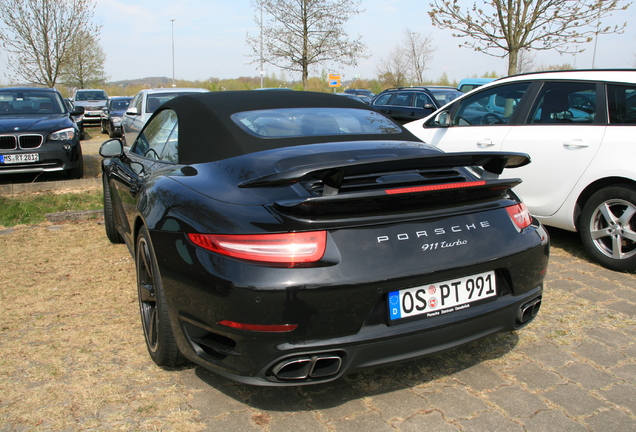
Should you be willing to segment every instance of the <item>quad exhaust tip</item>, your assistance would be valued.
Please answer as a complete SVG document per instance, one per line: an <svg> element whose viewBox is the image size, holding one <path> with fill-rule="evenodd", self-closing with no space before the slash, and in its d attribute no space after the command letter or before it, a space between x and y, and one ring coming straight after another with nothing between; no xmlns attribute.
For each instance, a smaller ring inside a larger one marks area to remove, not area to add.
<svg viewBox="0 0 636 432"><path fill-rule="evenodd" d="M541 304L541 297L539 297L534 299L529 302L522 305L517 312L517 321L522 324L524 324L530 321L536 317L539 311Z"/></svg>
<svg viewBox="0 0 636 432"><path fill-rule="evenodd" d="M293 380L318 379L331 376L337 374L340 370L342 366L342 359L339 355L331 354L324 355L304 356L287 359L276 365L273 369L273 373L275 377L281 380Z"/></svg>

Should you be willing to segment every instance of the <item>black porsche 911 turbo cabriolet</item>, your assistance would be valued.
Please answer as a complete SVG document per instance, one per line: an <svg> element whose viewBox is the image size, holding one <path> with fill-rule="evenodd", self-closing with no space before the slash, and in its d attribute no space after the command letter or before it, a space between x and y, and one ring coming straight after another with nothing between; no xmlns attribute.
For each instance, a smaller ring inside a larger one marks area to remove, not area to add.
<svg viewBox="0 0 636 432"><path fill-rule="evenodd" d="M549 236L511 189L521 180L500 178L505 169L528 164L528 155L492 152L446 154L422 142L388 118L355 101L319 93L278 91L245 91L186 95L168 101L155 113L129 149L116 138L102 144L105 227L110 241L125 242L134 257L141 315L148 351L158 366L174 366L188 359L231 379L254 385L294 385L326 382L361 369L407 360L448 349L497 333L516 330L531 322L540 308L549 252Z"/></svg>

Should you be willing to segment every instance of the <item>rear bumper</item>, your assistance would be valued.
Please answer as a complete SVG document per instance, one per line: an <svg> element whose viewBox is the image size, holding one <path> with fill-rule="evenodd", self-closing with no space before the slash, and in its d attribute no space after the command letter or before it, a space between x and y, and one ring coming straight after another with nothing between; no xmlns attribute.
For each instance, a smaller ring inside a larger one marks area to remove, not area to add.
<svg viewBox="0 0 636 432"><path fill-rule="evenodd" d="M189 348L185 353L190 359L230 379L247 384L261 386L281 386L319 384L335 380L347 374L370 368L397 363L424 357L461 346L495 334L517 330L532 321L539 309L542 292L542 287L538 287L521 298L515 298L513 302L506 302L497 309L473 317L463 316L464 320L455 314L452 322L443 324L431 329L423 329L424 322L422 321L390 327L383 325L367 326L354 336L320 341L305 341L297 344L279 343L275 348L277 355L265 365L247 375L220 368L217 362L204 352L188 338ZM534 305L533 313L526 315L524 323L520 321L522 311L530 304ZM192 346L198 347L193 353ZM463 315L470 315L468 311Z"/></svg>

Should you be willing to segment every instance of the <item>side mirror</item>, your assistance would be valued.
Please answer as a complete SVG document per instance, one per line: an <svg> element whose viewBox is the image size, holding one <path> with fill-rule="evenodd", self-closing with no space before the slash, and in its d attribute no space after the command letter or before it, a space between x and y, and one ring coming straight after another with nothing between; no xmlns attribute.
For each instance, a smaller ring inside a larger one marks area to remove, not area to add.
<svg viewBox="0 0 636 432"><path fill-rule="evenodd" d="M430 103L426 103L423 108L425 109L434 110L435 108L435 106L434 105Z"/></svg>
<svg viewBox="0 0 636 432"><path fill-rule="evenodd" d="M129 107L126 112L127 116L128 115L134 116L139 115L138 109L135 107Z"/></svg>
<svg viewBox="0 0 636 432"><path fill-rule="evenodd" d="M116 138L117 139L112 139L104 142L101 146L99 152L100 156L108 158L118 158L124 155L123 145L120 139Z"/></svg>
<svg viewBox="0 0 636 432"><path fill-rule="evenodd" d="M73 116L79 116L84 114L85 112L85 107L83 106L74 106L70 113Z"/></svg>
<svg viewBox="0 0 636 432"><path fill-rule="evenodd" d="M442 127L446 127L450 126L450 115L448 111L442 111L436 115L434 119L435 124Z"/></svg>

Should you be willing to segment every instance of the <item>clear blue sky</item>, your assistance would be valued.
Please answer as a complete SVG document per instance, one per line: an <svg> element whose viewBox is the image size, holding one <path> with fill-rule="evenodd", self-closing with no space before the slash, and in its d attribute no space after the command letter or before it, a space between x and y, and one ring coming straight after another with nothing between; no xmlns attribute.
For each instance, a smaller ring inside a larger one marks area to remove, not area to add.
<svg viewBox="0 0 636 432"><path fill-rule="evenodd" d="M254 11L250 0L179 0L98 0L94 21L102 25L101 44L107 56L106 71L111 80L131 79L152 76L172 76L172 19L174 19L175 69L176 79L203 80L211 77L228 78L259 75L257 64L250 64L249 51L245 41L247 32L257 36L258 30L254 21ZM428 79L438 79L445 71L451 80L493 71L505 76L507 61L458 47L462 39L452 37L450 30L440 30L433 27L427 14L430 2L423 0L364 0L362 6L366 11L348 21L347 30L350 36L361 35L371 57L360 61L358 66L341 69L326 67L327 72L340 73L349 79L358 74L365 78L375 78L378 61L393 50L407 28L425 35L431 35L437 50L426 74ZM600 35L595 62L597 67L634 67L636 60L636 4L626 11L617 13L607 23L628 22L628 27L623 35ZM536 53L535 64L574 64L575 58L551 51ZM586 51L576 57L576 67L591 68L594 44L585 45ZM267 74L278 73L277 69L266 67ZM287 72L287 79L300 79Z"/></svg>

